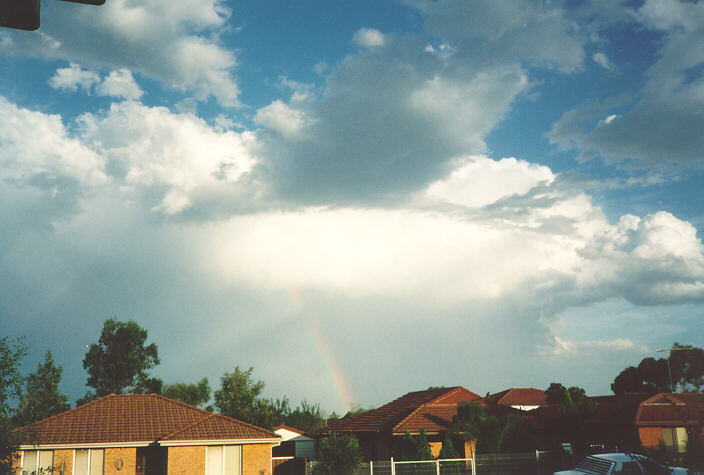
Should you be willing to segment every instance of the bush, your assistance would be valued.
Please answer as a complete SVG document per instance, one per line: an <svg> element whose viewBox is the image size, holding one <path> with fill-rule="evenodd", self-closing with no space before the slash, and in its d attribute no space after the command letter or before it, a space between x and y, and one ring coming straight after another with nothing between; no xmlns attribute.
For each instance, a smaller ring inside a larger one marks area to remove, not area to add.
<svg viewBox="0 0 704 475"><path fill-rule="evenodd" d="M320 439L318 450L318 462L313 468L312 474L316 475L352 475L362 462L362 456L358 441L355 436L344 434L332 433L324 438Z"/></svg>

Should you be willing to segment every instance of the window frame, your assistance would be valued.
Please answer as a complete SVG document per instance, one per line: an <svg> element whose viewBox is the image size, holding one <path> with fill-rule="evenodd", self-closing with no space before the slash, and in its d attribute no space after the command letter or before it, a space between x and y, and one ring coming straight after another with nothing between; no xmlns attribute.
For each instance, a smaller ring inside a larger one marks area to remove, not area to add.
<svg viewBox="0 0 704 475"><path fill-rule="evenodd" d="M91 475L91 465L93 454L93 452L98 452L99 450L102 454L102 468L101 475L105 474L105 448L88 448L84 449L74 449L73 452L72 475L77 475L77 467L76 463L77 455L79 451L88 451L88 475Z"/></svg>
<svg viewBox="0 0 704 475"><path fill-rule="evenodd" d="M207 445L205 452L205 471L206 475L209 473L208 456L208 451L216 447L221 449L220 466L219 470L217 470L218 475L229 475L229 473L225 471L226 467L225 466L226 457L225 453L227 447L234 447L238 448L238 452L239 460L238 462L239 470L235 475L243 475L243 449L241 444L228 444L226 445Z"/></svg>
<svg viewBox="0 0 704 475"><path fill-rule="evenodd" d="M22 450L22 454L19 473L22 475L27 474L31 474L32 471L25 469L25 456L27 452L32 452L36 453L36 458L34 472L35 474L43 473L38 470L43 470L39 465L41 461L40 452L51 452L51 462L50 466L53 472L54 465L55 453L53 449L50 450L34 449L32 450Z"/></svg>

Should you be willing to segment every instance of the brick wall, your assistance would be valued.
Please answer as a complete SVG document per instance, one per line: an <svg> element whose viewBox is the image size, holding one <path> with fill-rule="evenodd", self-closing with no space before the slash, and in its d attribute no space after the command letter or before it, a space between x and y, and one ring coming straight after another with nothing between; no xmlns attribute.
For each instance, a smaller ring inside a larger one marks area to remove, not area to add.
<svg viewBox="0 0 704 475"><path fill-rule="evenodd" d="M182 447L168 447L168 463L167 465L168 475L196 475L205 474L206 446L186 446Z"/></svg>
<svg viewBox="0 0 704 475"><path fill-rule="evenodd" d="M272 444L252 444L242 446L243 475L271 475L272 471L271 455L272 449Z"/></svg>
<svg viewBox="0 0 704 475"><path fill-rule="evenodd" d="M661 427L639 427L638 431L642 447L657 447L663 442L662 431Z"/></svg>
<svg viewBox="0 0 704 475"><path fill-rule="evenodd" d="M73 475L73 457L74 451L71 449L64 450L54 450L54 465L59 471L58 473L61 475Z"/></svg>
<svg viewBox="0 0 704 475"><path fill-rule="evenodd" d="M136 448L105 448L104 471L104 475L133 475L136 470ZM67 475L71 474L73 472L67 472Z"/></svg>

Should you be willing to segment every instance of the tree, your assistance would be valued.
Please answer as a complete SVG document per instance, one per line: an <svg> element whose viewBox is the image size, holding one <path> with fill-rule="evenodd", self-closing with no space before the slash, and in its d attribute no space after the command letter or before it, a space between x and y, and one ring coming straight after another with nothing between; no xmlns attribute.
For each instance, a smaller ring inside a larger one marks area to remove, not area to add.
<svg viewBox="0 0 704 475"><path fill-rule="evenodd" d="M14 398L20 397L22 388L22 379L18 367L21 360L26 355L26 349L21 339L10 341L8 337L3 337L0 341L0 473L10 473L12 465L12 455L17 448L16 435L12 433L13 425L13 418L15 411L9 403Z"/></svg>
<svg viewBox="0 0 704 475"><path fill-rule="evenodd" d="M576 451L580 451L585 449L587 442L586 423L587 419L595 414L597 409L597 403L593 400L587 397L584 389L575 386L568 389L558 383L551 383L549 387L546 391L546 402L559 408L562 415L562 433L572 444Z"/></svg>
<svg viewBox="0 0 704 475"><path fill-rule="evenodd" d="M244 421L252 423L257 419L257 412L261 412L264 408L258 403L259 397L264 388L264 382L254 379L252 367L244 371L236 365L232 373L225 372L221 379L221 388L215 392L214 397L216 406L221 414Z"/></svg>
<svg viewBox="0 0 704 475"><path fill-rule="evenodd" d="M164 386L162 394L167 397L180 401L193 406L203 406L209 402L211 395L211 389L208 382L208 378L204 377L195 384L180 383L170 384Z"/></svg>
<svg viewBox="0 0 704 475"><path fill-rule="evenodd" d="M652 357L643 358L636 368L632 366L626 368L615 378L611 388L615 395L638 392L652 394L659 392L670 392L670 373L675 391L704 391L704 352L701 348L684 346L675 342L668 358L656 359Z"/></svg>
<svg viewBox="0 0 704 475"><path fill-rule="evenodd" d="M318 451L318 462L313 469L313 474L318 475L352 475L362 462L362 456L358 441L353 435L332 433L328 436L320 439Z"/></svg>
<svg viewBox="0 0 704 475"><path fill-rule="evenodd" d="M311 434L317 433L325 424L325 419L320 408L319 404L312 404L304 400L301 404L288 414L285 418L285 424Z"/></svg>
<svg viewBox="0 0 704 475"><path fill-rule="evenodd" d="M95 397L100 397L110 394L121 394L127 392L144 392L145 388L154 387L155 380L148 378L148 371L159 363L158 350L155 344L146 344L148 332L133 321L122 322L115 319L109 319L104 322L103 329L98 343L90 346L83 361L83 367L87 370L89 375L87 385L93 389Z"/></svg>
<svg viewBox="0 0 704 475"><path fill-rule="evenodd" d="M447 431L439 454L439 459L453 459L460 458L460 454L456 450L452 441L452 436L451 431Z"/></svg>
<svg viewBox="0 0 704 475"><path fill-rule="evenodd" d="M458 406L457 414L453 419L451 430L456 435L460 436L473 447L472 452L479 451L486 453L500 453L506 451L514 451L528 449L531 444L531 438L526 429L523 418L519 415L511 413L496 415L486 413L483 406L477 403L461 402Z"/></svg>
<svg viewBox="0 0 704 475"><path fill-rule="evenodd" d="M394 449L394 458L402 461L425 460L432 460L432 455L425 430L421 428L416 436L412 435L409 431L405 432L404 436L396 441Z"/></svg>
<svg viewBox="0 0 704 475"><path fill-rule="evenodd" d="M55 365L51 352L47 350L43 363L39 363L35 373L30 373L25 380L25 389L20 399L17 419L19 425L25 425L54 415L69 409L68 397L60 392L58 387L62 373L62 368Z"/></svg>

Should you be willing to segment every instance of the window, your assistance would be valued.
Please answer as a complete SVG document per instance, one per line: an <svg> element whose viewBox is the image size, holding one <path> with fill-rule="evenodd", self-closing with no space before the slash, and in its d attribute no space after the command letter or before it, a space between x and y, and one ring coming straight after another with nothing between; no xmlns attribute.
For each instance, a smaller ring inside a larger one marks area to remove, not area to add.
<svg viewBox="0 0 704 475"><path fill-rule="evenodd" d="M47 474L52 473L54 452L51 450L47 450L43 451L24 451L22 461L22 469L21 473L24 475Z"/></svg>
<svg viewBox="0 0 704 475"><path fill-rule="evenodd" d="M685 427L670 427L666 428L662 428L663 442L665 446L672 447L677 447L681 452L686 450L687 443L688 439L688 435Z"/></svg>
<svg viewBox="0 0 704 475"><path fill-rule="evenodd" d="M75 451L74 470L74 475L103 475L104 467L104 449L81 449Z"/></svg>
<svg viewBox="0 0 704 475"><path fill-rule="evenodd" d="M226 446L207 446L206 453L206 475L242 475L242 462L241 464L242 450L240 445L228 445Z"/></svg>

